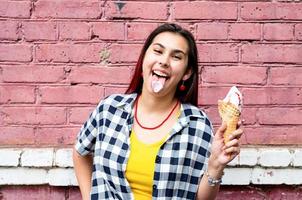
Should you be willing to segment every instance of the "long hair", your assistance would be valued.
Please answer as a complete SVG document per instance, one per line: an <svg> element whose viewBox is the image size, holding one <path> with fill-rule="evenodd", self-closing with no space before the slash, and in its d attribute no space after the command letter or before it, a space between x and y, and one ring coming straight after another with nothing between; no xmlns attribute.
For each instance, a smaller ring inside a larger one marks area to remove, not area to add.
<svg viewBox="0 0 302 200"><path fill-rule="evenodd" d="M186 70L192 69L191 70L192 73L189 79L184 82L187 89L185 91L181 91L177 88L175 95L182 103L189 103L193 105L197 106L198 92L198 54L196 44L193 35L187 30L176 24L170 23L166 23L159 26L154 30L151 33L146 40L142 49L138 60L136 66L135 71L129 86L127 90L126 89L126 94L135 93L141 94L143 85L142 69L143 61L146 52L149 47L152 43L155 37L159 34L165 32L170 32L178 34L185 38L187 42L189 48L188 57L188 65ZM178 86L182 83L181 80Z"/></svg>

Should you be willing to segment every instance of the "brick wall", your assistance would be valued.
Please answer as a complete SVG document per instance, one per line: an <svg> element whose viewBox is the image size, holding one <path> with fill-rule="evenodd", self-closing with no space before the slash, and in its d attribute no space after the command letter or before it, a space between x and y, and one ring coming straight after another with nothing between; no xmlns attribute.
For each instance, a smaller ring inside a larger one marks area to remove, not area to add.
<svg viewBox="0 0 302 200"><path fill-rule="evenodd" d="M167 21L179 23L190 30L196 38L200 57L199 104L201 108L205 109L216 126L220 123L217 108L217 100L222 98L232 85L237 85L244 94L244 106L242 118L245 119L245 134L242 138L241 142L246 150L239 158L250 161L241 163L239 159L230 164L220 195L220 199L240 199L241 193L255 199L301 199L301 181L294 182L288 181L286 177L293 180L302 174L301 154L302 128L302 1L296 0L183 1L154 1L42 0L0 0L0 7L0 186L0 199L35 199L39 195L45 199L79 199L78 191L73 181L72 164L57 164L57 152L63 151L63 160L68 160L69 150L80 127L99 100L112 93L124 92L130 80L139 52L148 33L161 23ZM43 180L24 181L28 173L46 176ZM17 173L21 178L11 183L6 178ZM46 178L53 175L70 178L56 181ZM236 178L236 174L243 171L245 183Z"/></svg>

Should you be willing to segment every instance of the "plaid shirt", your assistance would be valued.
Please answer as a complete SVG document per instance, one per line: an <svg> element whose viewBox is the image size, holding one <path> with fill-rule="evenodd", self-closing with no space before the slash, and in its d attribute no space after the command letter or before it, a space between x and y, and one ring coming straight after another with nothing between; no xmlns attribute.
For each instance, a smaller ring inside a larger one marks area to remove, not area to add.
<svg viewBox="0 0 302 200"><path fill-rule="evenodd" d="M134 199L130 186L125 176L126 165L130 154L130 134L134 119L133 114L133 105L137 95L132 94L128 95L111 95L100 102L87 121L82 127L77 139L76 150L83 156L93 152L94 158L92 181L91 199L95 200L100 199L120 199L127 200ZM197 108L188 104L182 104L180 116L172 131L167 139L160 149L155 161L156 162L153 183L152 199L195 199L199 182L207 166L207 161L210 154L210 148L213 135L211 123L205 114Z"/></svg>

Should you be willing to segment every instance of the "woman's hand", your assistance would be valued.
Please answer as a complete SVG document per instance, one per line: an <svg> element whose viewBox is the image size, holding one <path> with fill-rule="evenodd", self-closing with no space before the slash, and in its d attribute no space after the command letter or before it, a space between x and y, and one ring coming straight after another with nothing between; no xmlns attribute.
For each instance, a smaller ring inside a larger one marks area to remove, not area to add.
<svg viewBox="0 0 302 200"><path fill-rule="evenodd" d="M238 129L233 132L230 136L229 140L225 145L223 135L226 128L226 124L224 123L220 126L215 135L212 144L212 148L211 155L209 159L209 167L214 167L218 169L222 169L240 153L240 145L239 140L243 133L243 130L239 128L241 125L241 121L239 121L238 124Z"/></svg>

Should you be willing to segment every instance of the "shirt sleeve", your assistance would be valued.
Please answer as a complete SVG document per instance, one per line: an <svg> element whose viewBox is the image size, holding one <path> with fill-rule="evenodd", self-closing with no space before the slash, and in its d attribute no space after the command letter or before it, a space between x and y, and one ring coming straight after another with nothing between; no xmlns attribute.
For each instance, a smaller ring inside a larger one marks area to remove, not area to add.
<svg viewBox="0 0 302 200"><path fill-rule="evenodd" d="M200 147L200 153L199 155L205 158L203 167L201 171L202 174L207 170L208 166L208 161L211 154L211 148L214 135L213 131L213 127L212 124L208 118L206 116L204 124L205 122L205 124L203 132L202 140L202 144Z"/></svg>
<svg viewBox="0 0 302 200"><path fill-rule="evenodd" d="M100 103L96 108L90 115L88 119L83 125L81 128L79 133L78 134L75 146L75 148L80 155L84 156L90 153L93 153L97 135L99 131L99 120L101 112L100 113L101 109Z"/></svg>

